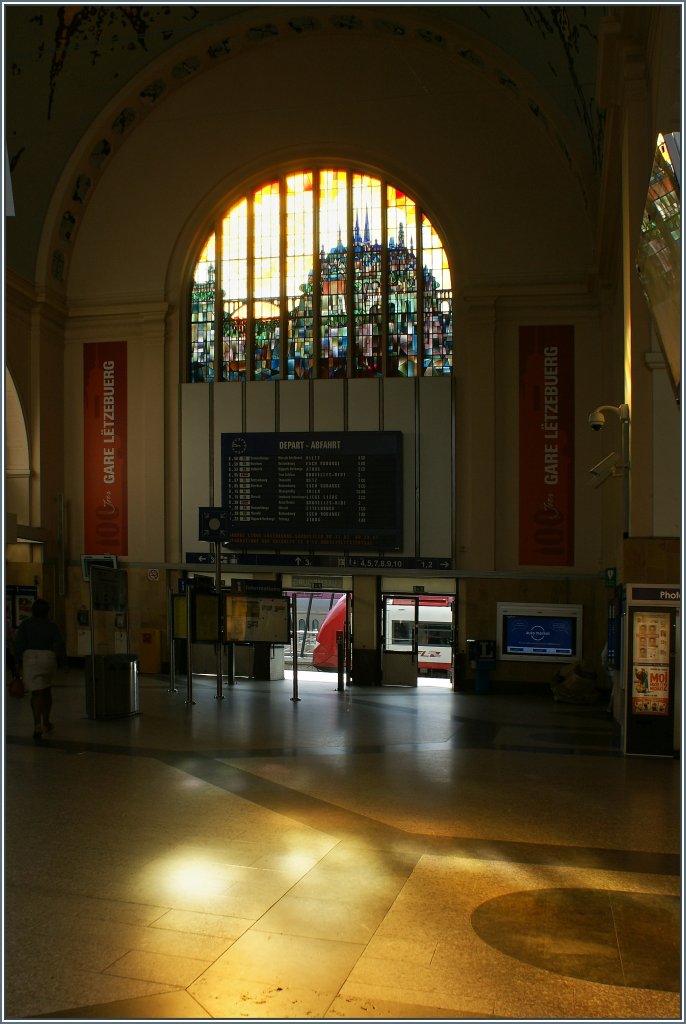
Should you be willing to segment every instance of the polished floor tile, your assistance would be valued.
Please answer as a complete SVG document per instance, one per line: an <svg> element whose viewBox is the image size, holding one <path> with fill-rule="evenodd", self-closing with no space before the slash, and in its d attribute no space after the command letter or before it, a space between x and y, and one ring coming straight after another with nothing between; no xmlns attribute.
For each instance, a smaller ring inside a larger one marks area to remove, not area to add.
<svg viewBox="0 0 686 1024"><path fill-rule="evenodd" d="M678 991L680 974L680 899L676 896L581 889L566 887L508 894L482 903L472 915L472 927L485 942L515 958L561 975L632 987Z"/></svg>
<svg viewBox="0 0 686 1024"><path fill-rule="evenodd" d="M195 679L191 704L183 687L172 693L165 678L143 677L139 716L105 721L87 718L82 673L70 670L54 690L54 737L35 747L27 701L7 701L5 719L5 985L3 1018L112 1019L680 1019L680 936L681 772L678 760L622 757L617 728L601 707L575 707L541 696L464 694L437 687L338 690L327 676L299 679L300 702L294 702L291 681L240 681L217 700L215 679Z"/></svg>

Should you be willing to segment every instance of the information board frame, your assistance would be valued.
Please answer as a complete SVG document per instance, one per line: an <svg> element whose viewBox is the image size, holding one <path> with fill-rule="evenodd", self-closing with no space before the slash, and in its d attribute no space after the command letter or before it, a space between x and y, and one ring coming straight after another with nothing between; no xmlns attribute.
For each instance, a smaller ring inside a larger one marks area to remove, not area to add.
<svg viewBox="0 0 686 1024"><path fill-rule="evenodd" d="M514 603L498 602L496 614L496 645L498 661L521 661L558 663L573 663L583 659L583 606L579 604L562 604ZM529 643L512 645L509 639L511 633L510 622L518 622L518 634L531 633ZM559 632L565 636L565 647L559 647L554 642L554 634Z"/></svg>
<svg viewBox="0 0 686 1024"><path fill-rule="evenodd" d="M224 593L224 638L226 642L288 644L291 638L290 599L286 596L272 596L268 597L234 593Z"/></svg>
<svg viewBox="0 0 686 1024"><path fill-rule="evenodd" d="M402 432L398 431L345 431L316 433L222 433L221 442L222 507L228 511L229 527L228 545L245 550L267 546L279 550L402 551L403 497Z"/></svg>
<svg viewBox="0 0 686 1024"><path fill-rule="evenodd" d="M219 642L219 605L216 591L194 589L192 593L192 603L191 607L192 621L192 639L193 643L210 644L215 644Z"/></svg>

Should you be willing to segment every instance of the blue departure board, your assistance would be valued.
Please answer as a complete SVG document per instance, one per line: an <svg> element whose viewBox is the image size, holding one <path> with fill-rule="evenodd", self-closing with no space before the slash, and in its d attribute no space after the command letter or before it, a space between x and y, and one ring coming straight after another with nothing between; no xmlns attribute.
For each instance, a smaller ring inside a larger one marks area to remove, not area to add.
<svg viewBox="0 0 686 1024"><path fill-rule="evenodd" d="M309 549L399 551L402 545L402 436L400 432L350 432L312 433L235 433L221 434L222 479L222 506L228 513L228 546L246 549L266 546L277 549Z"/></svg>

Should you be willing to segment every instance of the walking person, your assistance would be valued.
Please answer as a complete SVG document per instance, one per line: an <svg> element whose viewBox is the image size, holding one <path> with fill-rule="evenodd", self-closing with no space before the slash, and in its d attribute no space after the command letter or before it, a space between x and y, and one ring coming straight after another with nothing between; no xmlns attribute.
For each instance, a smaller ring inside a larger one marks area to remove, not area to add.
<svg viewBox="0 0 686 1024"><path fill-rule="evenodd" d="M29 692L34 722L34 742L41 743L45 733L49 733L53 727L50 717L52 705L52 686L58 666L66 665L65 644L59 627L49 618L50 606L44 599L38 598L33 604L31 617L22 621L17 630L14 642L15 655L20 666L25 690Z"/></svg>

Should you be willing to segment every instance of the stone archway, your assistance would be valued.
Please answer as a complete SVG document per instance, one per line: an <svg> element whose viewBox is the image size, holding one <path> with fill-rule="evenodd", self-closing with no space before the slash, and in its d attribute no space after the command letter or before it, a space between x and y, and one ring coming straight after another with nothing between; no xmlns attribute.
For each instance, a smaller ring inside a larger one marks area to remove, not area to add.
<svg viewBox="0 0 686 1024"><path fill-rule="evenodd" d="M5 512L16 514L18 522L30 523L30 479L31 473L28 434L24 413L11 373L6 368L5 435Z"/></svg>

